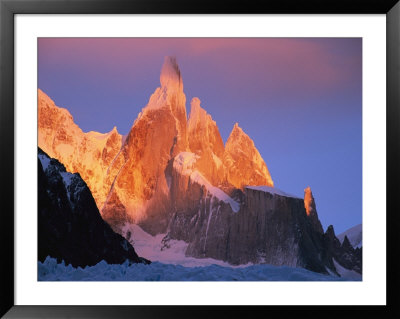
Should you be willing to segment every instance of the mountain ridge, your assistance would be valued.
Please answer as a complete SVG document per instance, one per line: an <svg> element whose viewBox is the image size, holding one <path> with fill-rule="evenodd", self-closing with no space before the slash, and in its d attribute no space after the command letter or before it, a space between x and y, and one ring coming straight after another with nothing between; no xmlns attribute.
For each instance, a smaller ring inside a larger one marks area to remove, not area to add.
<svg viewBox="0 0 400 319"><path fill-rule="evenodd" d="M167 233L165 242L171 239L182 240L188 243L186 254L198 258L210 257L237 264L250 262L297 266L324 273L329 271L335 272L332 256L340 263L341 259L341 245L336 243L334 232L323 233L311 189L306 187L304 198L296 198L275 189L273 180L265 162L251 139L236 122L224 146L217 124L202 106L199 98L192 98L189 119L186 110L186 97L183 91L183 80L175 58L166 57L160 73L160 85L150 97L147 104L138 115L125 139L113 128L106 144L99 147L98 142L104 135L95 132L83 133L73 121L72 117L64 116L70 125L58 127L58 117L48 117L44 110L48 105L48 99L39 98L39 146L50 150L55 157L82 176L91 190L104 220L117 232L121 233L125 223L138 224L142 229L152 235ZM359 260L353 257L354 252L346 247L347 267L353 267ZM79 156L94 157L86 165L82 165ZM61 148L69 150L73 156L65 156L56 151ZM94 143L97 148L89 148ZM51 106L56 108L54 101Z"/></svg>

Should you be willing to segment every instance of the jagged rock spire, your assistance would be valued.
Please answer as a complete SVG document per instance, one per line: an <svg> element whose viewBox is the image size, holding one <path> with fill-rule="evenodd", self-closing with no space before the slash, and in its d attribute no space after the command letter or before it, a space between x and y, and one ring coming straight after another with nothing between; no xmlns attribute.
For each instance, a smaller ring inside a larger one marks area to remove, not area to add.
<svg viewBox="0 0 400 319"><path fill-rule="evenodd" d="M164 59L164 63L161 70L160 79L160 83L162 88L169 88L183 90L183 83L180 70L177 62L176 57L168 56L167 55Z"/></svg>
<svg viewBox="0 0 400 319"><path fill-rule="evenodd" d="M307 215L310 219L314 229L315 230L320 233L323 233L323 229L318 217L314 198L310 187L307 187L304 191L304 205L306 212ZM333 226L332 229L333 231Z"/></svg>
<svg viewBox="0 0 400 319"><path fill-rule="evenodd" d="M263 185L273 187L274 185L268 169L264 161L251 138L240 128L240 127L236 122L225 145L224 164L228 170L228 182L238 188L242 188L247 185L254 186L258 186Z"/></svg>

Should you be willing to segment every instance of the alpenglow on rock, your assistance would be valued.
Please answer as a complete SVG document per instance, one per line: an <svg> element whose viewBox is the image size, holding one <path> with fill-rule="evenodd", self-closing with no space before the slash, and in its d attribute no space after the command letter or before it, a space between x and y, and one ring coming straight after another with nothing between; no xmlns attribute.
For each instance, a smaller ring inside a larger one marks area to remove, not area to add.
<svg viewBox="0 0 400 319"><path fill-rule="evenodd" d="M188 122L188 138L190 150L198 156L196 163L197 168L213 185L218 186L226 180L226 170L222 162L224 154L224 146L223 141L216 123L212 118L200 105L200 99L194 97L191 102L191 110Z"/></svg>
<svg viewBox="0 0 400 319"><path fill-rule="evenodd" d="M111 188L106 202L102 208L102 217L117 229L125 222L141 223L146 230L154 234L163 231L167 227L169 215L172 208L169 199L169 185L170 173L167 168L172 159L178 154L188 149L187 132L186 97L183 91L183 85L179 69L174 58L166 57L162 69L160 79L161 86L157 88L150 98L148 103L135 121L115 162L122 165Z"/></svg>
<svg viewBox="0 0 400 319"><path fill-rule="evenodd" d="M250 137L239 127L238 123L235 124L226 143L223 162L227 169L227 174L228 182L238 188L242 188L247 185L259 186L258 185L274 186L271 176L265 163Z"/></svg>
<svg viewBox="0 0 400 319"><path fill-rule="evenodd" d="M106 135L94 132L84 133L76 125L68 111L55 106L53 102L39 90L39 146L66 166L67 171L80 174L89 187L104 220L117 232L121 233L125 223L135 223L151 235L168 234L165 240L174 239L182 240L189 244L185 255L200 258L210 257L238 264L251 262L301 267L320 272L335 271L332 255L335 250L335 261L342 262L341 252L345 251L352 261L354 252L348 249L330 249L330 254L324 251L328 244L316 211L315 202L310 189L306 188L304 199L292 196L276 189L266 164L251 138L236 123L224 147L217 124L201 105L200 98L192 98L190 115L187 120L186 104L182 76L175 58L165 57L160 76L160 87L156 88L124 139L115 129Z"/></svg>
<svg viewBox="0 0 400 319"><path fill-rule="evenodd" d="M165 231L176 205L171 197L171 182L174 174L173 165L176 156L184 152L190 152L196 155L193 171L192 181L201 181L202 186L221 187L219 191L230 193L238 184L260 185L264 184L271 185L269 172L250 138L244 134L242 146L251 145L250 149L245 150L248 154L252 154L252 162L244 166L240 163L249 160L231 151L232 137L225 148L216 121L201 107L199 98L193 98L191 102L191 111L188 121L186 111L186 97L183 91L183 80L175 58L165 57L160 76L160 85L151 96L147 104L134 122L130 131L124 140L115 127L108 135L94 132L85 133L74 123L72 117L67 110L57 107L52 100L39 90L39 146L63 163L71 173L79 172L90 188L103 217L117 230L119 226L126 222L140 223L146 230L153 234ZM245 174L246 178L243 183L239 183L240 174Z"/></svg>
<svg viewBox="0 0 400 319"><path fill-rule="evenodd" d="M108 169L122 146L122 138L115 126L109 133L103 134L93 131L85 133L74 123L72 115L66 109L56 106L52 99L39 89L38 92L38 146L51 157L55 158L65 165L67 171L74 173L78 172L86 182L99 208L103 206L114 178L119 169L118 165L113 166L114 169Z"/></svg>

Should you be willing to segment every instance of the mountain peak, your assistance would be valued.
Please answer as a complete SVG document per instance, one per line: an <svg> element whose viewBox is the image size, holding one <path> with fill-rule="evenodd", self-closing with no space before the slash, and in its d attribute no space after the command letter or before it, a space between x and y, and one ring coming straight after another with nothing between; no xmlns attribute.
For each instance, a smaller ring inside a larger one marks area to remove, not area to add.
<svg viewBox="0 0 400 319"><path fill-rule="evenodd" d="M237 188L241 188L245 185L252 186L257 186L264 185L272 187L274 186L271 176L264 161L251 138L239 127L238 123L235 123L231 132L225 145L224 163L228 170L228 181Z"/></svg>
<svg viewBox="0 0 400 319"><path fill-rule="evenodd" d="M206 126L208 122L214 122L211 117L201 106L201 102L199 98L195 97L191 100L190 106L191 104L191 109L188 121L188 130L194 130L198 124L199 125Z"/></svg>
<svg viewBox="0 0 400 319"><path fill-rule="evenodd" d="M164 63L161 70L160 79L161 87L164 88L171 87L183 89L183 84L181 74L179 67L177 63L176 57L168 56L167 55L164 59Z"/></svg>
<svg viewBox="0 0 400 319"><path fill-rule="evenodd" d="M252 140L243 130L236 121L234 125L232 130L228 138L229 141L229 139L238 141L243 138L247 140L251 145L251 142L254 146L254 144Z"/></svg>
<svg viewBox="0 0 400 319"><path fill-rule="evenodd" d="M190 150L200 157L196 163L197 168L206 178L210 182L214 185L218 185L225 179L224 170L222 163L222 159L224 152L224 144L217 125L210 115L200 105L201 101L196 97L191 100L191 110L188 122L188 141Z"/></svg>
<svg viewBox="0 0 400 319"><path fill-rule="evenodd" d="M243 130L238 124L236 121L226 143L226 146L229 145L246 144L247 146L248 147L256 149L253 141Z"/></svg>

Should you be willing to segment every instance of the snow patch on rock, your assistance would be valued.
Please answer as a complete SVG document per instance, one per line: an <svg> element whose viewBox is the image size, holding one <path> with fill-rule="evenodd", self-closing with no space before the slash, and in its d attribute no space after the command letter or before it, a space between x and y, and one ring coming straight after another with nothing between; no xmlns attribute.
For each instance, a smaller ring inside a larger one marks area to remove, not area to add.
<svg viewBox="0 0 400 319"><path fill-rule="evenodd" d="M193 168L194 165L199 156L193 153L189 152L180 152L175 158L173 164L174 169L178 172L184 175L189 176L191 181L205 187L210 194L214 197L229 204L234 212L238 212L240 208L240 204L234 200L220 189L214 186L199 172Z"/></svg>
<svg viewBox="0 0 400 319"><path fill-rule="evenodd" d="M205 186L211 195L226 203L230 204L231 208L236 214L240 209L240 204L234 200L219 188L214 186L210 183L208 181L201 173L197 171L193 171L190 176L191 181L193 181L203 186Z"/></svg>
<svg viewBox="0 0 400 319"><path fill-rule="evenodd" d="M301 198L294 195L289 194L278 189L274 187L266 186L246 186L245 188L254 190L266 192L274 195L285 196L283 197Z"/></svg>
<svg viewBox="0 0 400 319"><path fill-rule="evenodd" d="M190 175L192 172L193 167L199 157L199 156L193 153L189 152L180 152L175 158L173 164L174 169L178 172L184 175Z"/></svg>

